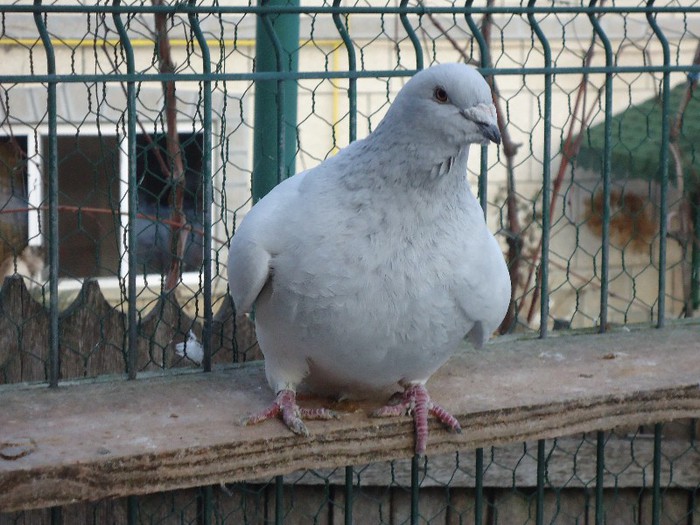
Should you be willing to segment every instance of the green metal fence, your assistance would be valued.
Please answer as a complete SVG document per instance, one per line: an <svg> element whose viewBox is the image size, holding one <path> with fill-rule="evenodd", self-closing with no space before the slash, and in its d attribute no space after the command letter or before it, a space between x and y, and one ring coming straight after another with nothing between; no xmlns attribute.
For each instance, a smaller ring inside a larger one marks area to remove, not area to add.
<svg viewBox="0 0 700 525"><path fill-rule="evenodd" d="M133 380L141 371L200 364L205 373L215 364L256 358L254 340L242 336L248 329L230 308L225 285L227 243L247 208L283 178L316 163L374 128L402 83L416 71L435 62L466 61L478 66L494 88L504 141L498 152L484 147L469 168L490 224L502 243L514 285L513 302L501 333L536 332L575 328L605 331L612 325L643 323L662 328L671 318L690 317L700 306L700 124L700 103L695 90L700 73L700 2L588 2L324 1L305 6L294 0L207 2L120 1L87 3L38 0L0 5L0 205L0 235L5 275L22 274L32 298L46 310L46 353L33 354L35 317L14 321L15 354L0 350L0 382L43 381L53 388L69 376L67 355L80 363L74 376L124 372ZM0 522L255 523L696 523L698 481L662 485L662 464L677 475L684 458L697 453L694 421L683 425L634 429L455 454L439 467L430 459L330 472L309 471L296 478L193 490L43 511L0 515ZM96 278L104 299L118 314L119 336L109 342L104 318L95 320L102 338L93 350L70 345L61 329L67 306L87 293L84 283ZM110 369L93 365L113 345L118 365ZM662 438L684 443L674 456L661 454ZM629 462L606 463L612 443ZM554 476L555 462L570 457L571 470ZM188 354L187 338L201 341L202 356ZM594 470L576 470L585 457L593 462ZM622 481L633 469L640 482ZM172 334L156 341L158 329Z"/></svg>

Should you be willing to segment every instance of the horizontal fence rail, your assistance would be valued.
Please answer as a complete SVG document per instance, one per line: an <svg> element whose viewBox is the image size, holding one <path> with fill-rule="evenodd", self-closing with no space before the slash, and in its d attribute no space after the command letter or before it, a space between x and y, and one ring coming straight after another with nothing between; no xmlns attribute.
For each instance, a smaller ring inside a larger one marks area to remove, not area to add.
<svg viewBox="0 0 700 525"><path fill-rule="evenodd" d="M56 390L75 379L128 380L261 359L251 319L236 314L226 289L227 244L250 206L282 179L316 164L374 129L402 84L417 71L438 62L461 61L475 65L491 84L504 143L498 149L482 147L468 167L490 228L497 234L509 266L514 296L499 335L550 338L568 330L619 333L634 324L638 337L697 314L700 304L700 102L696 89L700 73L700 1L464 2L429 0L377 2L262 0L251 6L243 2L78 2L34 0L0 5L0 271L3 281L0 300L0 396L15 383L37 382ZM611 430L591 427L586 434L412 460L328 470L309 470L275 478L47 509L0 513L0 523L83 521L97 523L114 513L121 522L274 523L532 523L697 523L699 480L687 472L698 453L695 419ZM30 453L32 445L12 435L0 409L0 469ZM570 359L547 349L541 359ZM600 360L623 358L613 347ZM700 330L689 320L682 330Z"/></svg>

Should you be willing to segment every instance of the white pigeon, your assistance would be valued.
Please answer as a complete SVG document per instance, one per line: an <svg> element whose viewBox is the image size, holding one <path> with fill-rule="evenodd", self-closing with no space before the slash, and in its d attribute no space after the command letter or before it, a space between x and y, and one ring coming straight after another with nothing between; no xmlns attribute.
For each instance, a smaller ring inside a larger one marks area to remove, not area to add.
<svg viewBox="0 0 700 525"><path fill-rule="evenodd" d="M198 340L196 334L190 329L188 333L188 338L186 341L175 344L175 351L178 356L184 357L199 365L201 364L204 358L204 349L202 343Z"/></svg>
<svg viewBox="0 0 700 525"><path fill-rule="evenodd" d="M500 247L486 226L482 209L472 193L466 177L469 145L501 142L489 85L474 68L461 64L441 64L419 72L401 89L380 125L365 139L356 141L323 162L282 182L252 208L239 226L231 242L228 267L230 291L238 313L250 311L255 303L256 334L265 358L266 377L277 398L268 409L247 419L250 424L278 416L296 433L308 434L302 419L335 417L329 409L301 409L296 402L296 390L302 386L314 393L355 398L403 389L400 402L376 410L375 417L412 413L415 422L416 454L425 453L429 413L457 432L461 429L456 419L431 400L425 386L428 379L458 349L465 335L479 348L503 320L510 300L510 279Z"/></svg>

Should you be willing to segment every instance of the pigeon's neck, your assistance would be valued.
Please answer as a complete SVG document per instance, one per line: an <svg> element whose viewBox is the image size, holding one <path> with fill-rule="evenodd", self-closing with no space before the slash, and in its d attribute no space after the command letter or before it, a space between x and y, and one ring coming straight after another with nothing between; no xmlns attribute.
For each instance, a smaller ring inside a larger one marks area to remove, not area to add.
<svg viewBox="0 0 700 525"><path fill-rule="evenodd" d="M378 184L394 187L403 187L423 189L433 192L442 188L446 191L454 191L463 186L468 187L466 176L469 145L454 145L437 143L429 137L423 137L419 140L415 140L415 136L408 140L405 133L397 133L393 129L386 127L378 129L364 141L362 147L370 154L367 158L372 158L376 169L365 170L370 180L376 178ZM382 169L376 170L378 164Z"/></svg>
<svg viewBox="0 0 700 525"><path fill-rule="evenodd" d="M436 224L453 219L455 215L464 214L483 218L483 213L470 188L467 178L468 145L435 155L436 149L428 149L396 140L385 140L375 133L365 139L354 142L327 161L325 173L339 178L338 183L344 188L342 205L358 210L369 208L381 211L381 219L376 219L394 232L410 230L410 224Z"/></svg>

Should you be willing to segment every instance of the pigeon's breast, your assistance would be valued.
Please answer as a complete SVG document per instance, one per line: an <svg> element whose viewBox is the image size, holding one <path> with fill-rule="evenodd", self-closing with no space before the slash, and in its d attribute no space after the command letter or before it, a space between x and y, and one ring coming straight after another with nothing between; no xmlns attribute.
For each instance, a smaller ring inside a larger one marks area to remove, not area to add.
<svg viewBox="0 0 700 525"><path fill-rule="evenodd" d="M472 248L463 230L468 223L465 216L453 213L427 224L422 217L393 223L386 210L376 213L366 209L360 213L343 215L337 212L325 222L317 221L302 234L290 232L288 246L272 259L272 280L258 299L255 318L263 352L284 354L285 358L304 360L309 366L311 385L331 385L344 393L360 390L386 388L402 380L424 381L451 356L475 321L465 314L456 294L464 277L461 273L462 262Z"/></svg>

